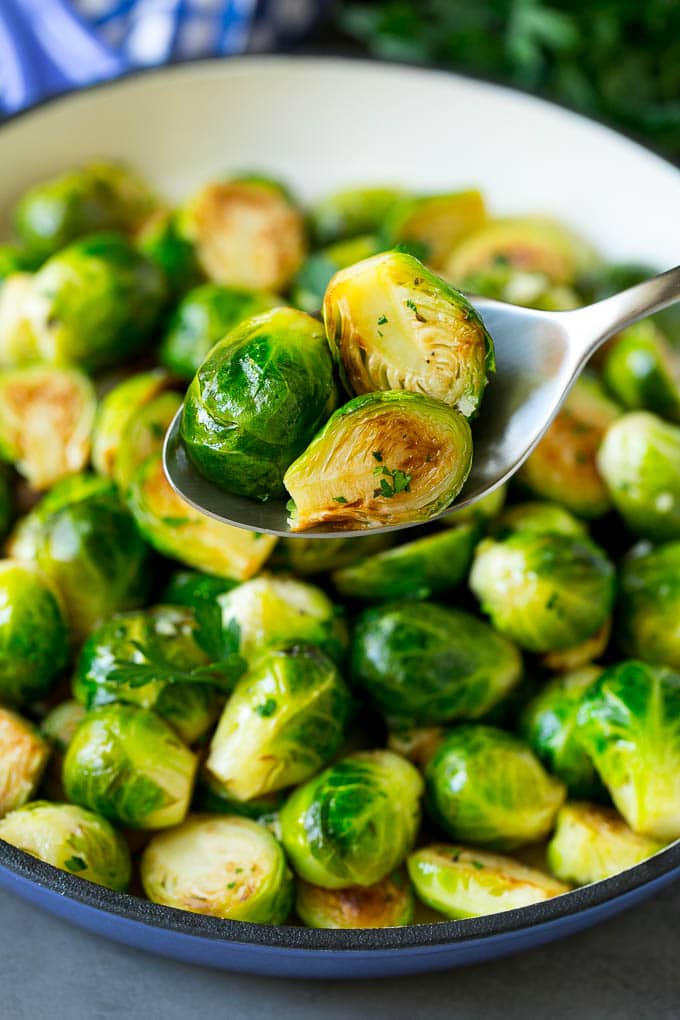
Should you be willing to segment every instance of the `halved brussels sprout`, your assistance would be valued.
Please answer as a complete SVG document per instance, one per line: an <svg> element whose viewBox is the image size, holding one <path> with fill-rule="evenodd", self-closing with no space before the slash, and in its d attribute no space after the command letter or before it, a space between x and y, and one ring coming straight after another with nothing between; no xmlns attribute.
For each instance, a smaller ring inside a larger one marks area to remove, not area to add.
<svg viewBox="0 0 680 1020"><path fill-rule="evenodd" d="M203 274L199 265L195 245L180 235L177 212L165 209L159 209L144 222L135 239L138 247L146 256L160 268L168 284L171 296L180 297L201 282Z"/></svg>
<svg viewBox="0 0 680 1020"><path fill-rule="evenodd" d="M87 376L74 369L61 369L49 366L32 366L0 373L0 456L13 464L35 490L45 490L64 477L82 471L89 459L91 434L94 420L96 400L93 386Z"/></svg>
<svg viewBox="0 0 680 1020"><path fill-rule="evenodd" d="M680 675L668 669L631 660L605 670L584 695L577 717L578 737L594 764L620 813L635 832L665 842L680 837Z"/></svg>
<svg viewBox="0 0 680 1020"><path fill-rule="evenodd" d="M152 401L168 387L170 382L168 374L162 369L158 368L132 375L116 385L105 395L98 408L92 443L92 463L97 472L107 477L114 477L117 458L125 435L131 424L138 416L142 408Z"/></svg>
<svg viewBox="0 0 680 1020"><path fill-rule="evenodd" d="M212 349L187 391L180 430L188 456L202 475L228 491L264 501L283 494L283 476L287 467L300 454L336 404L336 390L331 357L323 330L317 321L296 309L280 308L244 321Z"/></svg>
<svg viewBox="0 0 680 1020"><path fill-rule="evenodd" d="M30 799L38 785L48 760L50 750L48 745L33 726L20 716L0 706L0 817L20 806Z"/></svg>
<svg viewBox="0 0 680 1020"><path fill-rule="evenodd" d="M102 230L132 231L153 211L156 201L146 183L136 174L123 164L110 162L96 162L64 173L35 185L24 194L14 209L13 220L16 233L30 250L46 257L53 254L80 237Z"/></svg>
<svg viewBox="0 0 680 1020"><path fill-rule="evenodd" d="M332 576L333 583L342 596L370 601L400 598L427 598L436 593L452 589L461 583L467 575L475 546L480 536L479 528L473 521L411 541L392 549L376 553L351 565L335 571Z"/></svg>
<svg viewBox="0 0 680 1020"><path fill-rule="evenodd" d="M437 843L417 849L408 859L408 871L417 895L429 906L453 920L482 916L535 904L569 891L569 886L536 869L527 867L512 858L461 846Z"/></svg>
<svg viewBox="0 0 680 1020"><path fill-rule="evenodd" d="M66 667L69 657L69 634L61 603L52 586L34 565L13 560L0 560L0 701L15 705L23 705L40 699L49 694L58 676Z"/></svg>
<svg viewBox="0 0 680 1020"><path fill-rule="evenodd" d="M666 665L680 671L680 541L664 544L654 549L645 543L635 547L623 563L620 573L620 598L618 606L617 636L620 645L627 654Z"/></svg>
<svg viewBox="0 0 680 1020"><path fill-rule="evenodd" d="M188 381L192 379L211 350L225 335L245 320L261 314L281 305L281 299L275 295L264 292L250 291L208 283L189 291L177 307L169 324L159 350L159 359L173 374Z"/></svg>
<svg viewBox="0 0 680 1020"><path fill-rule="evenodd" d="M306 312L315 315L321 312L325 292L332 277L338 271L376 254L384 249L376 237L369 234L337 242L309 255L293 281L290 293L291 303Z"/></svg>
<svg viewBox="0 0 680 1020"><path fill-rule="evenodd" d="M0 839L58 868L94 883L119 891L126 891L131 872L130 853L124 840L107 821L90 811L74 805L37 800L10 813L0 823Z"/></svg>
<svg viewBox="0 0 680 1020"><path fill-rule="evenodd" d="M68 799L124 826L142 829L156 829L176 825L184 821L191 798L197 764L196 756L181 742L172 729L153 712L133 705L111 704L88 713L72 739L64 758L63 783Z"/></svg>
<svg viewBox="0 0 680 1020"><path fill-rule="evenodd" d="M386 717L418 725L438 724L459 719L476 719L483 716L505 698L519 682L522 674L522 657L513 645L483 622L462 610L440 606L429 602L406 601L366 610L358 619L352 642L352 672L355 681Z"/></svg>
<svg viewBox="0 0 680 1020"><path fill-rule="evenodd" d="M582 375L577 381L557 416L541 441L520 470L518 478L534 494L544 499L554 500L578 515L590 518L601 516L610 508L611 502L605 483L598 468L597 455L606 431L621 413L621 409L605 393L599 380L595 376Z"/></svg>
<svg viewBox="0 0 680 1020"><path fill-rule="evenodd" d="M603 550L588 539L566 534L519 531L500 540L485 539L477 546L469 584L496 629L529 651L545 652L570 648L596 634L611 615L615 593L615 570Z"/></svg>
<svg viewBox="0 0 680 1020"><path fill-rule="evenodd" d="M557 504L548 502L532 501L534 502L518 503L508 508L492 522L491 529L494 537L502 538L517 532L528 532L536 534L560 534L583 538L588 538L587 526L568 510Z"/></svg>
<svg viewBox="0 0 680 1020"><path fill-rule="evenodd" d="M342 759L294 791L284 805L280 815L283 845L295 870L305 881L330 889L341 889L356 885L370 886L384 879L400 865L413 846L420 819L420 801L423 785L420 775L412 764L389 750L356 752Z"/></svg>
<svg viewBox="0 0 680 1020"><path fill-rule="evenodd" d="M284 483L295 503L289 526L299 532L323 523L340 527L352 527L357 523L376 526L428 520L449 505L460 491L469 473L472 461L472 440L469 425L461 414L442 402L414 393L401 391L368 394L354 399L334 413L304 452L286 471Z"/></svg>
<svg viewBox="0 0 680 1020"><path fill-rule="evenodd" d="M612 425L607 432L598 455L598 465L616 508L632 531L656 541L680 538L680 427L664 421L652 413L640 411L627 413Z"/></svg>
<svg viewBox="0 0 680 1020"><path fill-rule="evenodd" d="M261 180L250 179L216 182L203 187L179 213L178 228L181 235L194 244L201 267L210 280L220 284L255 290L284 290L302 263L306 248L303 219L280 187Z"/></svg>
<svg viewBox="0 0 680 1020"><path fill-rule="evenodd" d="M270 924L282 924L291 910L293 898L293 883L282 848L272 834L264 827L249 819L237 816L195 815L174 829L154 836L144 851L141 862L141 877L146 895L152 901L176 908L233 920Z"/></svg>
<svg viewBox="0 0 680 1020"><path fill-rule="evenodd" d="M387 745L389 749L394 751L411 761L421 769L425 767L448 732L444 726L415 727L406 725L389 730Z"/></svg>
<svg viewBox="0 0 680 1020"><path fill-rule="evenodd" d="M357 394L386 390L408 390L443 401L469 417L478 410L487 380L487 373L495 369L493 343L480 317L464 296L429 270L413 256L403 252L389 251L364 260L336 273L326 289L323 310L327 336L342 367L349 390Z"/></svg>
<svg viewBox="0 0 680 1020"><path fill-rule="evenodd" d="M511 733L489 726L467 724L453 729L439 746L425 768L427 806L433 818L449 836L464 842L506 851L542 839L551 832L556 814L566 797L566 787L547 772L527 745Z"/></svg>
<svg viewBox="0 0 680 1020"><path fill-rule="evenodd" d="M17 273L24 273L34 271L40 265L41 257L17 245L6 243L0 243L0 289L7 278Z"/></svg>
<svg viewBox="0 0 680 1020"><path fill-rule="evenodd" d="M603 368L603 378L608 387L623 406L629 409L647 409L669 419L680 420L680 352L675 350L650 320L644 320L623 331L609 350Z"/></svg>
<svg viewBox="0 0 680 1020"><path fill-rule="evenodd" d="M394 539L388 534L369 535L359 537L342 537L326 539L302 538L288 539L284 538L279 541L271 562L274 567L290 571L301 576L312 575L342 568L349 565L357 560L388 548Z"/></svg>
<svg viewBox="0 0 680 1020"><path fill-rule="evenodd" d="M66 700L56 705L42 720L40 724L40 732L56 751L62 754L66 751L78 727L86 714L86 708L75 700Z"/></svg>
<svg viewBox="0 0 680 1020"><path fill-rule="evenodd" d="M393 187L372 185L364 187L354 187L333 193L318 201L309 210L308 217L311 234L317 245L324 245L360 235L375 232L382 224L388 211L397 201L405 196L405 191Z"/></svg>
<svg viewBox="0 0 680 1020"><path fill-rule="evenodd" d="M407 925L413 923L414 907L413 893L407 878L398 872L371 886L353 886L341 889L328 889L298 880L295 907L297 914L307 927L325 929L358 929L391 927Z"/></svg>
<svg viewBox="0 0 680 1020"><path fill-rule="evenodd" d="M382 226L381 235L391 246L397 244L412 244L422 250L423 261L435 269L441 269L454 249L467 235L483 226L486 220L486 209L482 194L477 189L460 192L414 197L405 197L390 207Z"/></svg>
<svg viewBox="0 0 680 1020"><path fill-rule="evenodd" d="M199 513L187 504L173 491L164 473L161 453L151 455L134 473L128 496L129 505L139 529L151 545L160 552L198 570L207 570L218 576L236 580L245 580L255 574L267 560L278 540L274 537L230 526Z"/></svg>
<svg viewBox="0 0 680 1020"><path fill-rule="evenodd" d="M601 667L591 665L552 679L525 708L521 721L521 732L528 743L549 770L565 783L571 795L579 797L601 797L605 791L594 765L580 743L577 721L578 711L585 693L603 671Z"/></svg>
<svg viewBox="0 0 680 1020"><path fill-rule="evenodd" d="M297 645L265 652L237 684L224 710L212 741L206 767L224 786L228 794L239 800L249 800L303 782L329 762L342 746L349 717L351 701L349 692L334 663L316 647L309 645Z"/></svg>
<svg viewBox="0 0 680 1020"><path fill-rule="evenodd" d="M548 845L547 858L551 872L558 878L577 885L583 885L602 880L634 866L662 849L663 844L633 832L626 824L618 813L610 808L584 802L566 803L558 813L555 831Z"/></svg>

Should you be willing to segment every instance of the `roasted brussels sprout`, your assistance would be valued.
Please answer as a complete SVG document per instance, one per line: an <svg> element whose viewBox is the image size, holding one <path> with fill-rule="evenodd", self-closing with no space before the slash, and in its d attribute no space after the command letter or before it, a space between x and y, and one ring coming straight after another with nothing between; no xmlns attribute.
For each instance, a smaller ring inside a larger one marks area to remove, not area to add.
<svg viewBox="0 0 680 1020"><path fill-rule="evenodd" d="M172 297L180 297L201 282L203 274L199 264L194 244L182 236L178 227L178 214L174 211L159 209L144 222L135 239L138 247L146 256L160 268L167 282Z"/></svg>
<svg viewBox="0 0 680 1020"><path fill-rule="evenodd" d="M266 828L249 819L237 816L195 815L170 831L154 836L142 854L141 877L146 895L154 902L181 909L228 919L270 924L282 924L291 910L293 898L293 883L281 845Z"/></svg>
<svg viewBox="0 0 680 1020"><path fill-rule="evenodd" d="M419 898L429 906L451 919L470 918L518 908L543 901L568 891L570 887L540 871L528 867L509 857L460 846L437 843L421 848L411 854L408 860L409 875Z"/></svg>
<svg viewBox="0 0 680 1020"><path fill-rule="evenodd" d="M552 873L558 878L577 885L584 885L604 879L627 869L651 856L662 848L663 844L633 832L616 812L610 808L584 802L566 803L558 812L555 830L547 849L548 864Z"/></svg>
<svg viewBox="0 0 680 1020"><path fill-rule="evenodd" d="M668 669L632 660L606 669L585 693L577 717L578 737L594 764L620 813L635 832L658 840L669 841L680 837L680 675Z"/></svg>
<svg viewBox="0 0 680 1020"><path fill-rule="evenodd" d="M465 236L478 229L486 222L486 212L484 200L480 192L475 189L462 192L414 197L405 197L391 206L382 225L381 236L389 245L400 244L412 245L422 251L423 260L434 269L441 269L446 263L451 252Z"/></svg>
<svg viewBox="0 0 680 1020"><path fill-rule="evenodd" d="M18 715L0 706L0 817L20 806L30 799L39 783L49 756L49 746L30 723Z"/></svg>
<svg viewBox="0 0 680 1020"><path fill-rule="evenodd" d="M603 368L604 381L619 402L628 409L645 409L655 412L665 418L680 421L680 351L675 350L650 320L643 320L623 332L608 351Z"/></svg>
<svg viewBox="0 0 680 1020"><path fill-rule="evenodd" d="M404 252L390 251L365 260L336 273L326 289L323 309L327 335L342 368L349 390L357 394L386 390L408 390L441 400L469 417L476 412L481 401L489 372L495 368L493 343L480 317L463 295L423 266L416 258Z"/></svg>
<svg viewBox="0 0 680 1020"><path fill-rule="evenodd" d="M316 202L309 211L308 218L312 237L317 245L326 245L349 238L375 232L382 224L388 211L397 201L405 196L405 191L387 186L368 186L361 188L356 187L336 192Z"/></svg>
<svg viewBox="0 0 680 1020"><path fill-rule="evenodd" d="M627 654L653 662L662 663L680 672L680 540L653 548L645 543L636 546L624 561L620 573L620 586L621 592L618 608L617 635L620 645Z"/></svg>
<svg viewBox="0 0 680 1020"><path fill-rule="evenodd" d="M169 386L169 375L162 369L153 369L146 372L134 374L113 387L102 400L97 413L92 443L92 464L100 474L109 477L115 477L117 459L126 434L143 409Z"/></svg>
<svg viewBox="0 0 680 1020"><path fill-rule="evenodd" d="M338 271L370 257L381 251L383 247L374 235L361 235L361 236L337 242L309 255L296 276L292 284L290 294L292 304L306 312L315 315L321 312L325 292L332 277Z"/></svg>
<svg viewBox="0 0 680 1020"><path fill-rule="evenodd" d="M61 603L53 588L34 565L13 560L0 560L0 702L16 705L24 705L45 697L51 690L60 673L66 668L69 656L69 634Z"/></svg>
<svg viewBox="0 0 680 1020"><path fill-rule="evenodd" d="M371 886L353 886L341 889L329 889L314 885L302 880L298 881L295 907L297 915L309 927L327 929L358 929L391 927L407 925L413 923L414 907L413 893L408 880L398 872Z"/></svg>
<svg viewBox="0 0 680 1020"><path fill-rule="evenodd" d="M119 891L125 891L129 882L131 870L130 853L124 840L107 821L90 811L74 805L37 800L13 811L0 822L0 839L56 867L94 883Z"/></svg>
<svg viewBox="0 0 680 1020"><path fill-rule="evenodd" d="M648 412L640 411L626 414L613 424L607 432L598 455L598 465L616 508L633 532L656 541L680 538L680 427L667 422Z"/></svg>
<svg viewBox="0 0 680 1020"><path fill-rule="evenodd" d="M525 708L521 722L521 731L530 746L550 771L564 782L573 797L601 797L605 791L593 764L580 743L577 722L578 711L584 695L601 673L603 668L596 666L588 666L552 679Z"/></svg>
<svg viewBox="0 0 680 1020"><path fill-rule="evenodd" d="M281 187L262 180L249 179L212 183L201 189L178 214L178 233L194 244L200 266L210 280L220 284L254 290L284 290L304 260L306 246L302 216L292 204Z"/></svg>
<svg viewBox="0 0 680 1020"><path fill-rule="evenodd" d="M312 575L342 568L364 557L388 548L394 539L388 534L368 534L359 538L351 536L325 539L303 538L288 539L284 538L279 541L271 561L273 566L291 571L300 576Z"/></svg>
<svg viewBox="0 0 680 1020"><path fill-rule="evenodd" d="M491 530L495 537L502 538L517 532L528 532L536 534L560 534L586 538L588 534L585 524L562 506L555 503L534 501L516 504L508 508L492 522Z"/></svg>
<svg viewBox="0 0 680 1020"><path fill-rule="evenodd" d="M282 841L294 869L303 880L328 889L340 889L355 885L370 886L382 880L401 864L412 847L420 820L419 798L422 792L422 779L414 766L387 749L354 753L342 759L294 791L281 810Z"/></svg>
<svg viewBox="0 0 680 1020"><path fill-rule="evenodd" d="M528 746L514 735L491 726L466 724L454 728L439 746L425 768L427 806L433 818L450 837L461 841L500 850L508 850L546 837L551 831L555 817L566 796L565 786L545 770Z"/></svg>
<svg viewBox="0 0 680 1020"><path fill-rule="evenodd" d="M66 751L78 727L84 718L86 711L83 705L73 699L61 702L52 709L48 713L42 720L40 726L40 732L56 751L62 754Z"/></svg>
<svg viewBox="0 0 680 1020"><path fill-rule="evenodd" d="M594 635L608 619L613 607L615 591L615 574L613 566L602 549L587 539L566 534L519 531L500 540L485 539L477 546L469 585L496 629L529 651L544 652L569 648Z"/></svg>
<svg viewBox="0 0 680 1020"><path fill-rule="evenodd" d="M462 610L440 606L429 602L405 601L367 610L359 617L353 638L351 656L354 681L387 718L423 725L444 723L458 719L476 719L482 717L502 700L519 682L522 672L522 657L512 644L481 621Z"/></svg>
<svg viewBox="0 0 680 1020"><path fill-rule="evenodd" d="M304 313L290 308L280 308L244 321L212 350L188 388L181 425L181 433L187 453L200 473L228 491L263 500L283 495L283 472L305 448L337 403L332 363L326 339L319 323Z"/></svg>
<svg viewBox="0 0 680 1020"><path fill-rule="evenodd" d="M88 461L96 401L93 387L86 375L74 369L61 369L53 367L32 366L0 373L0 456L13 464L36 491L47 489L62 478L82 471Z"/></svg>
<svg viewBox="0 0 680 1020"><path fill-rule="evenodd" d="M181 742L172 729L153 712L133 705L110 704L88 713L73 737L64 758L63 783L68 799L113 821L131 828L158 829L179 824L184 820L191 798L197 762L195 755Z"/></svg>
<svg viewBox="0 0 680 1020"><path fill-rule="evenodd" d="M401 391L368 394L354 399L334 413L306 450L286 471L283 481L294 502L290 525L293 530L302 531L322 523L343 527L365 524L376 526L428 520L449 505L460 491L469 473L472 460L472 441L469 425L461 414L443 403L419 394Z"/></svg>

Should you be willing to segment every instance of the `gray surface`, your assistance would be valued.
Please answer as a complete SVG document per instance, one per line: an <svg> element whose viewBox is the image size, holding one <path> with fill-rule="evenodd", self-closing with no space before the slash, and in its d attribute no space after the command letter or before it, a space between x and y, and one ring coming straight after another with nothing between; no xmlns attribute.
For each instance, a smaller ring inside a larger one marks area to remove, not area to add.
<svg viewBox="0 0 680 1020"><path fill-rule="evenodd" d="M382 1020L437 1020L444 1017L459 1020L563 1020L593 1018L597 1020L663 1020L680 1017L680 884L652 900L588 932L534 951L490 964L437 975L364 982L312 982L266 979L209 971L162 960L79 931L8 894L0 892L0 1019L5 1020L119 1020L191 1020L195 1017L227 1017L231 1020Z"/></svg>

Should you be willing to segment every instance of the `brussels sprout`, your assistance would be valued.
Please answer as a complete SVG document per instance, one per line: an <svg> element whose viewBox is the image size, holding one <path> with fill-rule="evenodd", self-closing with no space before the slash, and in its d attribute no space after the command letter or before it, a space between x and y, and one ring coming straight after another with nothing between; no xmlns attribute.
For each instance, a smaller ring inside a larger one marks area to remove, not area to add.
<svg viewBox="0 0 680 1020"><path fill-rule="evenodd" d="M192 610L198 625L195 635L196 642L214 659L218 659L231 652L232 634L224 635L222 631L222 611L217 598L237 587L238 582L197 571L177 571L171 577L161 594L160 603L187 607Z"/></svg>
<svg viewBox="0 0 680 1020"><path fill-rule="evenodd" d="M297 915L308 927L326 929L359 929L403 926L413 923L414 907L413 892L407 879L398 872L371 886L353 886L341 889L328 889L308 883L302 880L298 881L295 907Z"/></svg>
<svg viewBox="0 0 680 1020"><path fill-rule="evenodd" d="M57 678L67 665L69 656L69 635L61 604L52 587L34 565L13 560L1 560L0 565L0 701L16 705L23 705L43 698L50 692Z"/></svg>
<svg viewBox="0 0 680 1020"><path fill-rule="evenodd" d="M448 731L442 726L418 727L403 726L389 731L387 747L411 761L422 769L434 754Z"/></svg>
<svg viewBox="0 0 680 1020"><path fill-rule="evenodd" d="M417 894L426 904L453 920L481 916L518 908L541 902L569 891L569 887L542 872L519 863L512 858L459 846L437 843L418 849L408 858L408 872Z"/></svg>
<svg viewBox="0 0 680 1020"><path fill-rule="evenodd" d="M142 854L141 877L146 895L152 901L176 908L233 920L273 924L283 924L292 907L293 887L291 875L281 846L268 830L252 820L237 816L195 815L171 831L154 836Z"/></svg>
<svg viewBox="0 0 680 1020"><path fill-rule="evenodd" d="M517 532L529 532L535 534L559 534L582 538L587 538L588 534L585 524L562 506L554 503L534 501L514 505L508 508L492 523L491 530L495 537L502 538Z"/></svg>
<svg viewBox="0 0 680 1020"><path fill-rule="evenodd" d="M558 673L564 673L579 669L599 659L605 652L608 646L612 628L612 620L611 616L593 636L577 644L565 649L546 652L540 658L541 665L550 671Z"/></svg>
<svg viewBox="0 0 680 1020"><path fill-rule="evenodd" d="M160 605L145 610L114 616L94 631L83 646L74 678L74 694L88 709L114 702L132 703L153 710L174 728L185 742L192 743L201 737L217 719L220 707L219 691L229 693L246 664L238 655L214 664L198 642L198 624L190 608Z"/></svg>
<svg viewBox="0 0 680 1020"><path fill-rule="evenodd" d="M13 489L7 472L0 464L0 539L3 539L9 530L14 516L14 498Z"/></svg>
<svg viewBox="0 0 680 1020"><path fill-rule="evenodd" d="M39 267L40 257L16 245L5 243L0 243L0 288L6 278L17 273L31 272Z"/></svg>
<svg viewBox="0 0 680 1020"><path fill-rule="evenodd" d="M360 537L342 537L325 539L303 538L288 539L284 538L279 541L271 561L273 566L291 571L297 575L305 576L342 568L349 565L357 560L388 548L394 539L388 534L368 535Z"/></svg>
<svg viewBox="0 0 680 1020"><path fill-rule="evenodd" d="M165 390L169 384L168 374L159 368L132 375L113 387L102 400L98 409L92 441L92 464L101 475L114 478L117 458L126 433L143 408Z"/></svg>
<svg viewBox="0 0 680 1020"><path fill-rule="evenodd" d="M283 474L290 463L301 453L335 405L336 393L332 362L323 330L317 321L295 309L280 308L244 321L212 350L188 388L180 430L188 455L200 473L228 491L263 500L283 494Z"/></svg>
<svg viewBox="0 0 680 1020"><path fill-rule="evenodd" d="M40 725L40 731L42 735L52 746L58 752L62 754L66 751L78 727L82 721L86 713L85 707L75 700L62 701L47 713Z"/></svg>
<svg viewBox="0 0 680 1020"><path fill-rule="evenodd" d="M30 723L18 715L0 706L0 817L20 806L30 799L39 783L49 756L49 746Z"/></svg>
<svg viewBox="0 0 680 1020"><path fill-rule="evenodd" d="M594 635L608 619L613 607L615 591L615 570L602 549L587 539L566 534L519 531L499 541L485 539L477 546L469 585L496 629L529 651L544 652L569 648Z"/></svg>
<svg viewBox="0 0 680 1020"><path fill-rule="evenodd" d="M247 675L239 681L225 708L212 741L206 767L224 786L228 794L239 800L249 800L304 781L326 764L341 749L350 712L350 694L333 662L314 646L296 646L268 651L258 659Z"/></svg>
<svg viewBox="0 0 680 1020"><path fill-rule="evenodd" d="M134 230L155 207L155 200L146 183L124 165L100 161L67 172L31 187L16 205L13 217L15 232L29 249L43 256L52 255L74 240L97 231L112 229L124 231Z"/></svg>
<svg viewBox="0 0 680 1020"><path fill-rule="evenodd" d="M606 430L621 413L620 409L604 392L602 385L596 377L583 375L578 380L546 434L520 470L518 477L531 492L544 499L556 501L574 513L588 518L602 516L610 507L611 501L596 461L597 453Z"/></svg>
<svg viewBox="0 0 680 1020"><path fill-rule="evenodd" d="M635 832L658 840L669 841L680 837L680 675L668 669L634 661L629 661L605 670L584 695L577 717L578 736L586 752L592 760L620 813Z"/></svg>
<svg viewBox="0 0 680 1020"><path fill-rule="evenodd" d="M655 549L644 543L634 548L624 561L620 573L621 596L619 601L617 634L620 645L627 654L666 665L680 671L680 541L662 545Z"/></svg>
<svg viewBox="0 0 680 1020"><path fill-rule="evenodd" d="M514 735L491 726L467 724L459 726L450 732L428 763L425 770L427 806L433 818L450 837L499 850L508 850L546 837L551 831L555 817L566 796L565 786L545 770L528 746Z"/></svg>
<svg viewBox="0 0 680 1020"><path fill-rule="evenodd" d="M608 353L603 368L603 377L606 384L623 406L629 409L647 409L669 419L680 420L680 352L671 347L663 335L649 319L624 330Z"/></svg>
<svg viewBox="0 0 680 1020"><path fill-rule="evenodd" d="M124 840L107 821L90 811L74 805L37 800L10 813L0 823L0 839L56 867L94 883L119 891L125 891L129 883L131 871L130 853Z"/></svg>
<svg viewBox="0 0 680 1020"><path fill-rule="evenodd" d="M612 425L607 432L598 455L598 466L608 488L613 502L629 528L636 533L657 541L680 538L680 427L669 423L648 412L629 412Z"/></svg>
<svg viewBox="0 0 680 1020"><path fill-rule="evenodd" d="M521 656L513 645L480 620L463 611L426 602L405 601L367 610L359 617L353 639L351 655L353 678L386 717L418 725L438 724L458 719L474 719L482 717L503 699L519 682L522 672Z"/></svg>
<svg viewBox="0 0 680 1020"><path fill-rule="evenodd" d="M308 218L312 236L317 245L324 245L376 231L382 224L388 211L397 201L405 196L405 192L396 188L384 186L368 186L361 188L351 188L334 193L315 203L309 211Z"/></svg>
<svg viewBox="0 0 680 1020"><path fill-rule="evenodd" d="M585 692L590 688L602 671L601 667L591 665L552 679L525 708L521 722L521 730L525 739L547 768L565 783L571 795L583 797L596 796L600 798L605 791L593 764L580 743L577 725L577 714Z"/></svg>
<svg viewBox="0 0 680 1020"><path fill-rule="evenodd" d="M138 532L133 519L121 504L113 483L107 480L81 475L65 480L55 487L19 526L10 544L10 554L22 559L33 559L62 596L74 639L79 642L101 621L116 612L134 608L144 603L150 583L148 550Z"/></svg>
<svg viewBox="0 0 680 1020"><path fill-rule="evenodd" d="M203 275L198 262L195 245L180 235L177 213L161 208L147 219L136 236L136 244L143 253L160 268L167 282L172 296L179 297L201 282Z"/></svg>
<svg viewBox="0 0 680 1020"><path fill-rule="evenodd" d="M130 828L155 829L176 825L184 820L191 798L197 762L195 755L181 742L170 727L151 711L133 705L110 704L88 713L72 739L64 759L63 782L68 799Z"/></svg>
<svg viewBox="0 0 680 1020"><path fill-rule="evenodd" d="M267 182L250 179L211 183L201 189L179 213L178 224L179 234L194 244L200 266L210 280L220 284L254 290L284 290L303 262L306 246L302 216L288 199L280 187Z"/></svg>
<svg viewBox="0 0 680 1020"><path fill-rule="evenodd" d="M486 210L482 194L477 189L456 193L403 198L389 209L382 227L381 236L391 245L403 243L422 246L423 260L434 269L441 269L445 264L452 250L467 235L483 226L486 220Z"/></svg>
<svg viewBox="0 0 680 1020"><path fill-rule="evenodd" d="M508 261L497 261L467 275L464 279L455 281L465 292L498 300L517 305L550 311L569 310L580 306L581 302L577 293L572 287L562 283L554 283L546 273L517 270Z"/></svg>
<svg viewBox="0 0 680 1020"><path fill-rule="evenodd" d="M609 808L583 802L565 804L558 813L555 831L548 846L547 854L550 870L557 878L579 885L584 885L604 879L634 866L662 849L663 844L633 832L616 812Z"/></svg>
<svg viewBox="0 0 680 1020"><path fill-rule="evenodd" d="M367 600L385 600L399 598L426 598L433 594L455 588L467 575L475 545L479 538L479 529L475 523L463 523L457 527L431 534L386 551L379 552L333 573L332 578L336 589L345 597Z"/></svg>
<svg viewBox="0 0 680 1020"><path fill-rule="evenodd" d="M294 502L290 525L293 531L302 531L324 522L342 528L360 524L376 526L428 520L449 505L460 491L469 473L472 460L472 441L469 425L461 414L443 403L419 394L401 391L367 394L354 399L334 413L306 450L286 471L283 481Z"/></svg>
<svg viewBox="0 0 680 1020"><path fill-rule="evenodd" d="M349 390L357 394L386 390L409 390L438 399L456 408L467 417L475 413L481 401L489 372L494 370L493 343L480 317L462 294L428 270L413 256L403 252L391 251L366 259L335 274L328 286L324 300L324 320L329 341L343 369Z"/></svg>
<svg viewBox="0 0 680 1020"><path fill-rule="evenodd" d="M412 848L420 819L420 799L423 785L420 775L414 766L390 750L356 752L342 759L294 791L281 810L282 841L294 869L303 880L328 889L341 889L356 885L369 886L381 881L398 867Z"/></svg>
<svg viewBox="0 0 680 1020"><path fill-rule="evenodd" d="M60 369L52 367L33 366L0 373L0 456L12 463L35 490L45 490L65 476L82 471L89 458L91 433L95 414L95 396L92 384L85 375L74 369Z"/></svg>
<svg viewBox="0 0 680 1020"><path fill-rule="evenodd" d="M332 277L337 271L376 254L384 249L374 235L363 235L358 237L337 242L309 255L293 281L290 294L292 304L306 312L315 315L321 311L325 292Z"/></svg>
<svg viewBox="0 0 680 1020"><path fill-rule="evenodd" d="M134 473L128 496L130 508L141 532L153 547L162 553L198 570L207 570L218 576L238 580L245 580L255 574L269 557L277 541L274 537L237 528L215 520L194 510L173 491L164 473L161 453L151 455Z"/></svg>
<svg viewBox="0 0 680 1020"><path fill-rule="evenodd" d="M271 293L250 291L208 283L191 290L180 303L174 313L159 349L159 360L175 375L188 381L192 379L215 344L244 320L262 314L281 304L281 299Z"/></svg>

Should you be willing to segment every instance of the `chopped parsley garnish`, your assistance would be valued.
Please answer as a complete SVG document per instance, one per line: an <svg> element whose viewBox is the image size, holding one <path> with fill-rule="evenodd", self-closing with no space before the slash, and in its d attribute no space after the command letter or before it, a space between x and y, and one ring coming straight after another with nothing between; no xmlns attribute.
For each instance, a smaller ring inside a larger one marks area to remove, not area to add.
<svg viewBox="0 0 680 1020"><path fill-rule="evenodd" d="M410 484L413 476L404 472L399 469L390 469L383 465L379 465L373 469L373 476L380 476L379 487L374 490L374 497L382 496L386 498L391 498L400 493L410 491Z"/></svg>
<svg viewBox="0 0 680 1020"><path fill-rule="evenodd" d="M409 298L405 302L406 307L413 311L416 318L418 322L424 323L426 320L419 311L417 306L413 300Z"/></svg>
<svg viewBox="0 0 680 1020"><path fill-rule="evenodd" d="M483 870L485 865L481 862L475 859L474 858L471 862L471 863L474 868L478 870Z"/></svg>
<svg viewBox="0 0 680 1020"><path fill-rule="evenodd" d="M377 462L382 463L383 459L383 455L382 455L381 451L374 451L372 455Z"/></svg>
<svg viewBox="0 0 680 1020"><path fill-rule="evenodd" d="M346 504L348 501L344 496L340 495L338 496L332 497L333 501L340 504Z"/></svg>
<svg viewBox="0 0 680 1020"><path fill-rule="evenodd" d="M76 873L87 869L87 864L80 856L72 856L65 861L64 864L65 868L71 872Z"/></svg>
<svg viewBox="0 0 680 1020"><path fill-rule="evenodd" d="M387 315L381 314L377 320L377 324L380 326L388 323L388 320L386 316Z"/></svg>
<svg viewBox="0 0 680 1020"><path fill-rule="evenodd" d="M277 708L277 704L276 700L272 698L268 698L262 703L255 707L255 711L261 718L267 718L273 715Z"/></svg>

